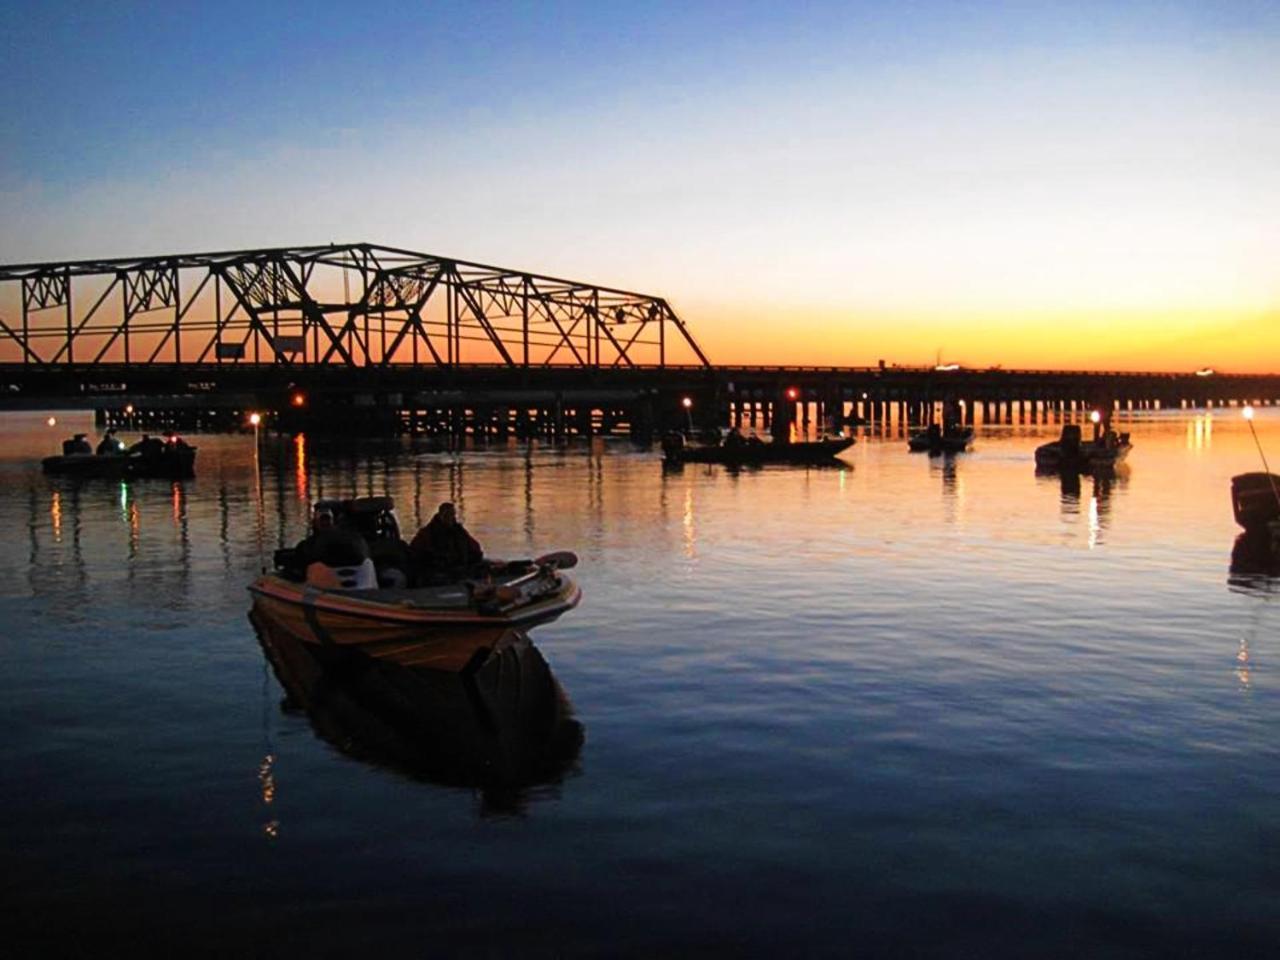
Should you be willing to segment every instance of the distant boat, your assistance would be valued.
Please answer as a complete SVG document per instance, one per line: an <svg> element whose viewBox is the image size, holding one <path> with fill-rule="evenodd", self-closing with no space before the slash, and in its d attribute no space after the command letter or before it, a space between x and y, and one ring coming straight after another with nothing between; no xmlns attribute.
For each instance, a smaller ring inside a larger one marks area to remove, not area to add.
<svg viewBox="0 0 1280 960"><path fill-rule="evenodd" d="M1132 448L1128 433L1117 433L1107 429L1098 439L1082 443L1080 426L1076 424L1065 424L1062 429L1060 440L1039 446L1035 452L1036 468L1042 470L1064 470L1087 471L1094 468L1112 466L1124 460Z"/></svg>
<svg viewBox="0 0 1280 960"><path fill-rule="evenodd" d="M909 449L914 452L944 453L949 452L963 452L972 443L974 432L973 428L954 424L943 427L933 422L926 430L913 433L908 441Z"/></svg>
<svg viewBox="0 0 1280 960"><path fill-rule="evenodd" d="M824 464L833 462L838 454L855 443L854 438L828 438L816 441L788 443L764 442L752 439L725 442L718 445L687 445L679 434L672 434L663 440L664 461L669 464L692 463L715 463L729 465L800 464Z"/></svg>
<svg viewBox="0 0 1280 960"><path fill-rule="evenodd" d="M148 454L139 452L102 455L91 453L71 453L42 459L42 469L47 474L82 477L187 479L193 477L197 448L188 444L168 442Z"/></svg>
<svg viewBox="0 0 1280 960"><path fill-rule="evenodd" d="M1280 476L1264 472L1250 472L1231 477L1232 508L1236 522L1248 532L1265 530L1272 524L1280 521Z"/></svg>

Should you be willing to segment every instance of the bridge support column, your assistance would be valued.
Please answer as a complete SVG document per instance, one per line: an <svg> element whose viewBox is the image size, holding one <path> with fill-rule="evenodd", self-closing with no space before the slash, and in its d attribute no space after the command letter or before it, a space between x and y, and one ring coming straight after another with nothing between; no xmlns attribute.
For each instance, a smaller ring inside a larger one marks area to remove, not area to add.
<svg viewBox="0 0 1280 960"><path fill-rule="evenodd" d="M785 388L779 388L777 395L772 404L772 413L770 425L770 433L775 441L789 442L794 415L794 405L786 396Z"/></svg>

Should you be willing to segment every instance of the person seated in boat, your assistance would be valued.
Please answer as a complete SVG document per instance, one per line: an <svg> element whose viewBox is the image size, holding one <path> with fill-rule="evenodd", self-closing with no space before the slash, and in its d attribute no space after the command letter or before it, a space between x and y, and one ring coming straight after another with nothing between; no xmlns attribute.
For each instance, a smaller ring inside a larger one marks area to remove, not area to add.
<svg viewBox="0 0 1280 960"><path fill-rule="evenodd" d="M409 545L409 550L419 582L426 582L459 579L477 572L484 560L483 550L478 542L457 519L456 505L447 501L439 505L436 515L419 530Z"/></svg>
<svg viewBox="0 0 1280 960"><path fill-rule="evenodd" d="M738 427L732 427L729 431L724 440L724 447L731 450L735 450L744 446L746 442Z"/></svg>
<svg viewBox="0 0 1280 960"><path fill-rule="evenodd" d="M150 458L156 457L164 452L164 442L145 433L140 440L129 447L128 453Z"/></svg>
<svg viewBox="0 0 1280 960"><path fill-rule="evenodd" d="M123 443L117 439L113 428L109 428L96 448L96 454L99 456L114 456L123 453Z"/></svg>
<svg viewBox="0 0 1280 960"><path fill-rule="evenodd" d="M63 442L63 455L93 454L93 448L87 440L87 435L83 433L77 433L74 437Z"/></svg>
<svg viewBox="0 0 1280 960"><path fill-rule="evenodd" d="M376 579L368 545L364 537L357 531L336 523L333 512L327 506L315 510L311 535L298 543L294 550L292 569L302 572L307 581L328 587L328 570L355 568L361 571L361 580L372 579L369 583L360 582L361 586L376 586Z"/></svg>

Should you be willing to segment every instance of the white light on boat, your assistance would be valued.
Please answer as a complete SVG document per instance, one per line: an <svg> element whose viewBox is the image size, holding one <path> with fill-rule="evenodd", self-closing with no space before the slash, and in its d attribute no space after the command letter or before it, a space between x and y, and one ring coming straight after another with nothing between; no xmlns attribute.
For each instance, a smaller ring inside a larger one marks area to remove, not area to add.
<svg viewBox="0 0 1280 960"><path fill-rule="evenodd" d="M682 400L682 404L685 409L688 409L692 407L692 399L688 397L684 397Z"/></svg>
<svg viewBox="0 0 1280 960"><path fill-rule="evenodd" d="M1090 417L1091 422L1095 423L1099 423L1101 419L1101 415L1099 411L1095 410L1091 412Z"/></svg>
<svg viewBox="0 0 1280 960"><path fill-rule="evenodd" d="M1251 421L1254 416L1254 408L1250 405L1246 405L1242 411L1242 416L1247 420Z"/></svg>

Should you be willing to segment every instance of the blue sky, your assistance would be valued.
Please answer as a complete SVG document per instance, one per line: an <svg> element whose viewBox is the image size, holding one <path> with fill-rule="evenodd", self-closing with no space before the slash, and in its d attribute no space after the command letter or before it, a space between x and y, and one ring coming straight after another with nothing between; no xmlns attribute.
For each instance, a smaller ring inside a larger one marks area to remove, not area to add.
<svg viewBox="0 0 1280 960"><path fill-rule="evenodd" d="M765 343L780 310L812 338L880 336L886 323L922 332L929 354L977 314L994 318L990 336L1025 317L1071 317L1101 330L1117 312L1149 319L1164 310L1177 337L1212 336L1271 315L1280 296L1274 265L1280 210L1280 4L647 4L619 9L603 4L33 4L8 2L0 12L0 76L10 104L0 118L0 261L14 261L364 239L664 293L711 330L735 317Z"/></svg>

